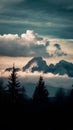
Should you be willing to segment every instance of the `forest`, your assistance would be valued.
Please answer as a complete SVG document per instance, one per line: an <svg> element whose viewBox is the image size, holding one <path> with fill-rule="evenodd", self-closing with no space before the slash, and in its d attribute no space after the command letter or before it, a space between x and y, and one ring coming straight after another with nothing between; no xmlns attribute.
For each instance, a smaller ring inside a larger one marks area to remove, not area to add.
<svg viewBox="0 0 73 130"><path fill-rule="evenodd" d="M15 70L15 66L13 66L13 70L12 70L11 74L8 79L8 83L6 87L3 87L3 82L0 82L0 125L1 129L8 129L12 130L20 128L20 130L25 129L33 129L35 130L36 128L41 130L42 129L46 130L47 128L48 130L55 129L57 130L61 129L68 130L66 129L72 130L73 128L73 107L73 86L72 84L72 88L69 94L67 95L65 95L63 88L60 88L57 92L54 98L49 96L49 92L46 87L42 76L40 76L38 83L37 85L36 83L36 87L34 92L32 98L28 98L27 94L26 96L26 91L24 86L21 86L21 84L18 78L17 74Z"/></svg>

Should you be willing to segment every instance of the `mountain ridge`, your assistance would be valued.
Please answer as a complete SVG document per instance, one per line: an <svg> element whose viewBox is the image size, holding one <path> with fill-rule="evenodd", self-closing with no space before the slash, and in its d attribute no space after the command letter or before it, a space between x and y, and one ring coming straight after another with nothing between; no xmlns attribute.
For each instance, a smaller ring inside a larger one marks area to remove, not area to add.
<svg viewBox="0 0 73 130"><path fill-rule="evenodd" d="M51 63L52 64L47 65L46 61L45 60L44 61L42 57L33 57L32 59L28 61L28 62L25 66L24 65L22 69L18 68L15 68L15 71L18 72L18 71L27 72L29 73L30 72L34 73L35 72L51 73L55 75L58 74L59 75L63 75L61 76L66 75L68 75L68 77L73 77L73 63L67 62L69 61L61 60L57 63L55 65ZM7 71L11 72L12 70L12 68L6 68L5 71Z"/></svg>
<svg viewBox="0 0 73 130"><path fill-rule="evenodd" d="M31 59L22 69L23 71L25 71L31 67L31 72L34 72L34 71L43 71L45 74L48 68L48 65L47 65L45 60L44 61L42 57L35 57ZM32 64L33 64L33 67ZM34 64L33 64L34 63Z"/></svg>
<svg viewBox="0 0 73 130"><path fill-rule="evenodd" d="M62 60L55 64L55 65L51 63L52 64L47 65L46 61L42 59L44 58L41 57L36 57L32 58L23 68L22 67L23 73L24 71L29 72L29 71L33 73L34 72L36 71L41 72L42 71L44 73L52 73L56 75L57 74L62 75L66 74L70 77L73 77L73 64L67 61L63 60Z"/></svg>

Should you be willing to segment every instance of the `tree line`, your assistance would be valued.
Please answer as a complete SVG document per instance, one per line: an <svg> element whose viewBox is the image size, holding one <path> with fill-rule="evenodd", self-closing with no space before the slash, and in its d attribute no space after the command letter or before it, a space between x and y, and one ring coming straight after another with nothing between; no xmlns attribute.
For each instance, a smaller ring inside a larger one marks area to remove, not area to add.
<svg viewBox="0 0 73 130"><path fill-rule="evenodd" d="M26 91L23 85L22 87L21 84L18 78L17 74L15 70L15 66L13 64L13 68L11 74L8 79L8 83L6 87L4 89L3 84L3 83L1 80L0 85L0 117L1 121L0 123L8 125L8 126L11 130L12 127L14 130L15 126L15 125L19 127L23 126L23 128L30 126L25 124L27 123L31 123L31 129L34 123L38 130L39 125L40 127L41 125L41 130L45 125L45 130L48 126L48 130L49 129L53 127L54 127L54 130L56 126L56 130L59 129L60 129L57 125L58 122L59 126L65 129L67 126L67 129L71 127L73 128L73 125L71 124L71 120L70 120L73 116L73 86L72 84L72 88L69 94L67 95L65 95L63 88L60 88L57 92L55 97L51 97L49 96L50 94L45 85L45 83L42 76L40 76L39 80L36 86L35 90L31 99L30 100L26 94ZM61 119L62 117L62 121ZM3 128L3 125L2 126Z"/></svg>
<svg viewBox="0 0 73 130"><path fill-rule="evenodd" d="M8 79L8 83L6 87L7 88L6 90L3 86L3 82L1 80L0 83L0 100L4 101L3 100L3 97L7 95L7 99L10 103L23 102L21 101L25 102L28 98L26 94L26 91L23 85L22 87L21 84L19 80L18 79L17 75L14 64L13 66L12 72ZM40 76L38 83L33 94L32 98L32 102L35 103L42 104L40 103L45 103L49 102L50 96L49 98L49 93L45 85L45 83L42 76ZM54 98L55 98L57 103L63 103L65 99L66 98L70 99L70 102L72 102L73 98L73 86L72 84L72 88L68 96L67 94L65 97L65 93L63 89L64 88L59 88L59 89L56 94Z"/></svg>

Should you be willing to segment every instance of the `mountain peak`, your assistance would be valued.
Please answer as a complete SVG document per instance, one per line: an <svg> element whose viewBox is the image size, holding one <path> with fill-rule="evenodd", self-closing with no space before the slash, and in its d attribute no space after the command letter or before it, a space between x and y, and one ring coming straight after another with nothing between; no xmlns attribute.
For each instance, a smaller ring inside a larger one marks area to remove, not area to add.
<svg viewBox="0 0 73 130"><path fill-rule="evenodd" d="M62 60L58 63L63 64L68 64L70 62L64 61L66 60Z"/></svg>
<svg viewBox="0 0 73 130"><path fill-rule="evenodd" d="M34 60L42 60L44 58L40 57L33 57Z"/></svg>
<svg viewBox="0 0 73 130"><path fill-rule="evenodd" d="M57 74L62 75L66 74L70 77L73 77L73 64L68 62L64 60L59 61L56 65L50 64L49 66L47 65L45 59L44 61L42 57L35 57L33 58L22 68L24 70L22 71L31 72L35 72L35 71L39 72L48 73L52 73L56 75Z"/></svg>
<svg viewBox="0 0 73 130"><path fill-rule="evenodd" d="M34 61L39 62L40 62L44 59L41 57L34 57L31 59L32 60L28 62L36 62Z"/></svg>
<svg viewBox="0 0 73 130"><path fill-rule="evenodd" d="M36 57L32 58L23 68L23 71L27 71L25 70L29 71L30 70L32 72L37 71L41 71L45 72L46 71L48 67L46 63L46 61L44 61L42 57Z"/></svg>

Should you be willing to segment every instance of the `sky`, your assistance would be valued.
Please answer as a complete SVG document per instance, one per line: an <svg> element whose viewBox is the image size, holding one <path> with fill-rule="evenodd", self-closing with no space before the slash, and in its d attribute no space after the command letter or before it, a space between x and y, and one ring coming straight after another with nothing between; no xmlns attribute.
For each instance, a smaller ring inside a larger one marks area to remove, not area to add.
<svg viewBox="0 0 73 130"><path fill-rule="evenodd" d="M5 82L4 83L6 82L6 78L7 76L7 80L10 73L6 72L5 71L6 68L14 66L13 65L15 62L15 66L21 68L33 57L37 57L42 56L46 61L48 65L51 63L56 63L63 59L73 63L73 0L0 0L0 79L1 77L5 78ZM46 86L57 87L71 88L73 82L73 78L71 78L66 75L63 76L50 74L32 73L27 74L29 73L21 72L20 70L18 78L19 77L21 82L26 84L27 87L26 87L29 94L31 97L34 87L30 87L30 85L35 87L35 84L38 80L40 75L43 75L44 80L46 84ZM34 85L31 85L33 81Z"/></svg>
<svg viewBox="0 0 73 130"><path fill-rule="evenodd" d="M41 56L48 59L52 59L56 58L56 62L58 58L59 59L63 59L73 62L73 0L48 0L0 0L0 58L7 56L8 57L28 57Z"/></svg>
<svg viewBox="0 0 73 130"><path fill-rule="evenodd" d="M48 35L52 37L65 38L69 39L73 39L73 5L73 0L50 0L52 1L48 0L0 0L0 33L3 34L13 33L14 34L20 34L25 31L28 30L33 30L41 35Z"/></svg>

